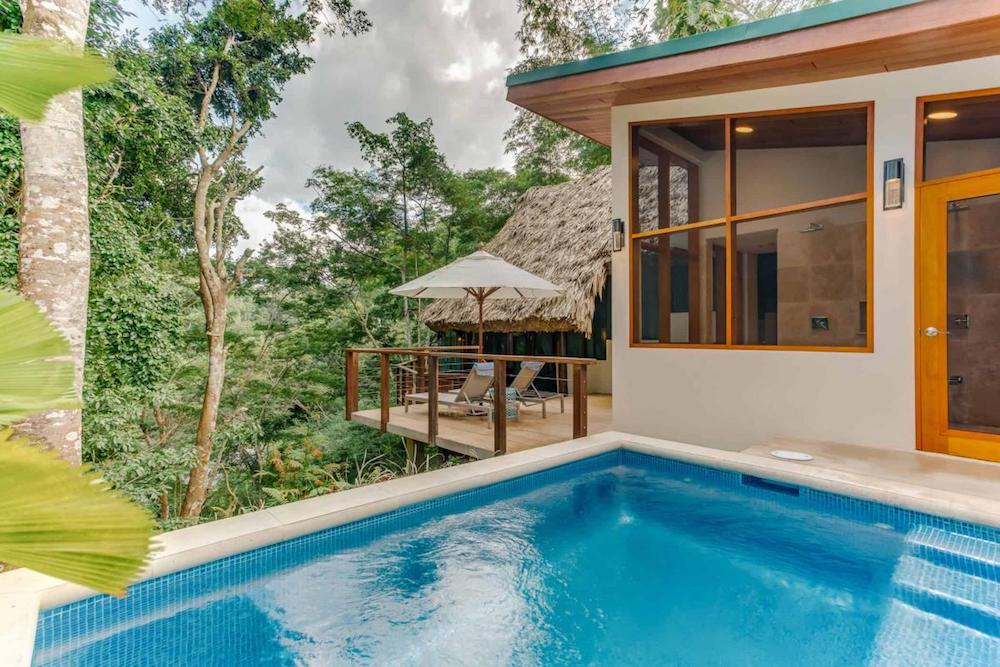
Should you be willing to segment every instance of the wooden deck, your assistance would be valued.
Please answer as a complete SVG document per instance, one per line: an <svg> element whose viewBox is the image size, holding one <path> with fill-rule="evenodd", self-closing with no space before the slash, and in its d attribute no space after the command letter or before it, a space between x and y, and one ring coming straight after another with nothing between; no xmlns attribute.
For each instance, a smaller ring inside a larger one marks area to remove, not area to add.
<svg viewBox="0 0 1000 667"><path fill-rule="evenodd" d="M549 402L547 416L543 420L541 406L521 407L519 419L509 420L507 428L507 452L516 452L573 438L572 401L567 398L565 413L560 413L558 402ZM487 417L463 416L442 411L439 421L438 447L477 458L489 458L493 456L493 431L487 426ZM408 413L400 406L391 408L387 431L408 438L427 443L427 405L411 405ZM612 429L611 395L589 395L587 404L588 434L592 435ZM353 411L350 420L376 428L380 427L380 409Z"/></svg>

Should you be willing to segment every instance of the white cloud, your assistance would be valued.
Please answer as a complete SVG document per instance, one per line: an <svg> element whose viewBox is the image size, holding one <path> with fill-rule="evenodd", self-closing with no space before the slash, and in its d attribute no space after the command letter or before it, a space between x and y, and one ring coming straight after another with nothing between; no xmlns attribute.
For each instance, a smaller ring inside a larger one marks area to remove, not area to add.
<svg viewBox="0 0 1000 667"><path fill-rule="evenodd" d="M495 40L491 40L483 44L480 56L480 66L483 71L487 71L494 70L502 66L503 62L503 55L500 44Z"/></svg>
<svg viewBox="0 0 1000 667"><path fill-rule="evenodd" d="M460 17L466 15L470 7L471 0L444 0L442 7L442 11L446 14L453 17Z"/></svg>
<svg viewBox="0 0 1000 667"><path fill-rule="evenodd" d="M443 78L446 81L461 82L466 82L470 80L472 76L472 64L470 59L467 58L460 62L451 63L443 72Z"/></svg>
<svg viewBox="0 0 1000 667"><path fill-rule="evenodd" d="M257 244L270 233L270 224L262 215L277 202L307 202L313 197L304 184L316 166L327 165L342 169L362 166L356 142L347 135L345 124L358 120L374 130L383 130L385 120L401 110L417 120L432 117L438 143L451 165L459 169L494 166L511 167L512 159L504 154L503 135L514 116L514 107L505 100L504 80L508 69L518 57L515 34L521 21L514 0L364 0L360 3L373 21L374 29L361 37L319 37L306 51L316 61L308 73L294 78L286 87L274 118L265 123L263 134L250 140L246 156L249 165L263 165L264 186L256 195L239 204ZM165 22L138 0L125 0L125 9L137 15L126 23L145 33Z"/></svg>
<svg viewBox="0 0 1000 667"><path fill-rule="evenodd" d="M242 239L237 245L235 252L239 253L248 248L256 250L274 233L275 226L264 214L276 207L277 203L268 201L253 194L236 203L235 209L236 213L249 235L249 239ZM297 202L289 198L285 198L280 202L285 204L289 209L296 211L303 215L307 215L306 209Z"/></svg>
<svg viewBox="0 0 1000 667"><path fill-rule="evenodd" d="M250 165L264 165L264 186L258 194L263 199L275 203L288 198L307 203L312 195L303 185L315 167L325 165L343 169L363 166L356 144L347 134L345 124L358 120L373 130L383 130L385 120L402 110L418 121L431 116L438 144L452 166L461 169L511 165L511 159L504 154L503 135L512 120L515 108L505 100L505 73L518 57L515 34L520 22L514 0L372 0L364 5L376 28L362 37L320 37L309 53L316 61L309 73L295 78L287 86L275 117L266 123L263 136L253 138L246 155Z"/></svg>

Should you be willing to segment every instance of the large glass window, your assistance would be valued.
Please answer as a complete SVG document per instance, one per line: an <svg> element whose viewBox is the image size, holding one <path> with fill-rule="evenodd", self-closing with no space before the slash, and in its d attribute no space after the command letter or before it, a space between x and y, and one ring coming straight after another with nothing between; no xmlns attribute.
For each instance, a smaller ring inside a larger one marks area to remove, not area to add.
<svg viewBox="0 0 1000 667"><path fill-rule="evenodd" d="M951 177L982 170L1000 168L1000 94L973 94L953 99L935 99L921 102L919 111L922 117L923 129L923 179L928 180Z"/></svg>
<svg viewBox="0 0 1000 667"><path fill-rule="evenodd" d="M634 199L636 214L633 218L632 228L635 233L675 227L702 221L722 218L725 214L725 124L720 118L714 120L635 126L633 130L633 156L636 161L637 177Z"/></svg>
<svg viewBox="0 0 1000 667"><path fill-rule="evenodd" d="M733 185L733 212L739 214L768 210L809 202L852 195L866 191L867 139L867 111L864 107L804 113L772 114L734 118L731 123L734 172Z"/></svg>
<svg viewBox="0 0 1000 667"><path fill-rule="evenodd" d="M735 227L734 298L736 317L735 343L753 345L858 347L866 344L867 284L867 242L866 205L859 203L737 223Z"/></svg>
<svg viewBox="0 0 1000 667"><path fill-rule="evenodd" d="M641 341L664 343L725 343L726 292L725 287L726 255L725 251L726 233L724 224L635 239L633 251L640 259L637 265L639 289L638 328Z"/></svg>
<svg viewBox="0 0 1000 667"><path fill-rule="evenodd" d="M632 125L632 175L632 344L666 346L696 344L725 347L798 348L866 351L871 349L871 230L869 184L871 180L871 104L858 104L818 110L765 113Z"/></svg>

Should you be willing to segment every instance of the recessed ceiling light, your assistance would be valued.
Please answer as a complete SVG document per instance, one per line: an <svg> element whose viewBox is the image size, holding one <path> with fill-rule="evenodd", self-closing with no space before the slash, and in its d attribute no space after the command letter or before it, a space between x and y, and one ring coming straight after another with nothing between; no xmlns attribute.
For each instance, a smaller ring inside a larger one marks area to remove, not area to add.
<svg viewBox="0 0 1000 667"><path fill-rule="evenodd" d="M954 111L946 110L930 112L927 116L928 119L937 120L948 120L957 117L958 113Z"/></svg>
<svg viewBox="0 0 1000 667"><path fill-rule="evenodd" d="M754 132L754 128L750 126L746 125L738 125L734 127L734 131L738 133L745 134L749 134Z"/></svg>

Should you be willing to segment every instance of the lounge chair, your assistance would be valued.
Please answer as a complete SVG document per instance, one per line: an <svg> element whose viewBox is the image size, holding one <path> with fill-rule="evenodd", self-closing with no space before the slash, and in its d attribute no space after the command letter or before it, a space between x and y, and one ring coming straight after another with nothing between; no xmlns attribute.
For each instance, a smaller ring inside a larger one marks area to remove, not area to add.
<svg viewBox="0 0 1000 667"><path fill-rule="evenodd" d="M548 401L558 399L560 404L560 412L565 413L564 401L565 395L560 393L543 391L537 389L534 385L534 381L544 364L537 361L523 361L517 375L512 382L510 386L516 393L518 403L527 406L542 405L542 418L546 418L546 405Z"/></svg>
<svg viewBox="0 0 1000 667"><path fill-rule="evenodd" d="M490 413L490 407L484 404L487 400L487 394L493 382L493 362L481 362L474 364L459 390L438 393L438 409L450 409L473 415L486 415ZM429 403L429 396L427 392L405 394L404 399L404 411L408 412L410 404Z"/></svg>

